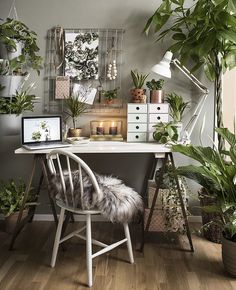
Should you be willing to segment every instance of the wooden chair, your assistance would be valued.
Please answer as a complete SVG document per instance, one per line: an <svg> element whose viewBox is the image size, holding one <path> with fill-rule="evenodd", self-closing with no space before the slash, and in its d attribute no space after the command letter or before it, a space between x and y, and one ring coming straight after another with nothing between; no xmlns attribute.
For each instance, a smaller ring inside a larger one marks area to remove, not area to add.
<svg viewBox="0 0 236 290"><path fill-rule="evenodd" d="M91 233L91 216L101 214L101 212L95 209L93 210L84 210L75 206L73 175L71 169L71 160L75 161L78 169L81 198L84 193L84 187L82 175L83 169L89 178L99 199L101 198L102 194L95 176L93 172L85 162L73 153L67 152L64 150L59 149L51 151L48 157L48 166L51 174L60 176L60 180L63 190L64 198L65 202L60 201L56 201L57 205L61 208L60 215L55 238L51 262L51 267L55 266L59 245L63 242L74 236L76 236L86 241L86 250L87 272L87 282L89 287L91 287L93 283L92 274L92 259L109 251L124 243L127 243L127 245L130 263L134 263L132 247L128 225L127 223L123 223L125 238L115 243L108 245L92 238ZM65 211L80 215L86 215L86 226L74 231L62 238L61 239L62 226L63 224ZM63 173L61 161L61 156L65 157L66 161L67 179L69 176L69 189L65 181L65 174ZM103 248L95 253L92 252L92 243ZM72 197L72 207L68 200L68 191L70 194L70 198ZM86 235L84 236L80 233L86 230Z"/></svg>

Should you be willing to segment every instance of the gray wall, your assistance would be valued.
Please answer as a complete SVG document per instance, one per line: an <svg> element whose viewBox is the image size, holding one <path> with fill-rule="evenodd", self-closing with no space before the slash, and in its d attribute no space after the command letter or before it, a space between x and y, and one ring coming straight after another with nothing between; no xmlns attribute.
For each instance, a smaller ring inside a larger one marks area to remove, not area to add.
<svg viewBox="0 0 236 290"><path fill-rule="evenodd" d="M41 51L41 55L45 57L45 41L46 31L56 25L59 25L65 28L121 28L125 29L124 42L123 90L124 99L128 102L130 97L129 90L132 85L130 75L130 70L136 68L146 73L150 71L150 67L161 59L163 54L170 43L170 39L166 39L164 43L154 43L154 37L148 38L141 33L148 17L152 14L161 1L152 0L148 1L138 0L134 1L120 0L98 0L100 1L89 0L85 1L81 0L21 0L16 2L19 18L38 34L38 41ZM96 155L84 156L92 168L98 171L106 173L113 173L121 177L130 185L140 191L142 184L144 175L151 161L152 156L144 154L137 155L135 154L124 155ZM30 171L32 158L28 156L18 156L14 155L14 149L20 146L20 136L6 137L0 135L0 177L3 179L19 177L27 178ZM175 69L172 79L166 81L166 91L173 91L184 95L187 100L191 100L193 103L198 101L200 94L188 80ZM211 90L211 92L199 121L192 139L194 144L198 144L198 135L202 117L206 111L206 124L204 140L204 144L210 144L208 136L212 136L213 126L213 85L207 83ZM33 74L32 78L37 81L37 88L35 92L43 101L43 72L39 78ZM11 1L7 0L1 0L0 5L0 17L3 18L7 17ZM95 116L87 116L80 119L81 123L84 128L88 128L89 120ZM188 163L190 161L178 156L176 159L178 163ZM38 104L35 113L41 113L41 105ZM46 212L47 210L43 206L39 207L39 212ZM199 76L205 83L206 81L200 74ZM191 110L186 117L186 120L190 116ZM196 192L196 187L193 185L193 191ZM150 74L150 78L157 77Z"/></svg>

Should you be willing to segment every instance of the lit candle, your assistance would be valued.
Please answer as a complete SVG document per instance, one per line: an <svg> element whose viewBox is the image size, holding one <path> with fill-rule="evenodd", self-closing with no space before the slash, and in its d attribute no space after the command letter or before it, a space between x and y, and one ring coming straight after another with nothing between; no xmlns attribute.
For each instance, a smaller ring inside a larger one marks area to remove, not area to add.
<svg viewBox="0 0 236 290"><path fill-rule="evenodd" d="M116 127L114 122L112 122L111 127L109 129L109 135L117 135L117 125Z"/></svg>
<svg viewBox="0 0 236 290"><path fill-rule="evenodd" d="M99 126L96 128L96 134L99 135L104 135L104 131L103 122L100 122Z"/></svg>

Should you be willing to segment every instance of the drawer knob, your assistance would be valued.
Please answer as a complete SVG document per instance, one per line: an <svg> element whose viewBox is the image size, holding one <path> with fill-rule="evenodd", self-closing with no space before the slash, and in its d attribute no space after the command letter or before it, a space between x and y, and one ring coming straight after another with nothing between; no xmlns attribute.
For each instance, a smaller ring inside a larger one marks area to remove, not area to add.
<svg viewBox="0 0 236 290"><path fill-rule="evenodd" d="M157 120L160 120L161 119L159 115L157 118Z"/></svg>
<svg viewBox="0 0 236 290"><path fill-rule="evenodd" d="M139 120L139 116L136 116L136 120Z"/></svg>
<svg viewBox="0 0 236 290"><path fill-rule="evenodd" d="M139 110L140 108L141 107L136 107L136 110Z"/></svg>
<svg viewBox="0 0 236 290"><path fill-rule="evenodd" d="M157 106L157 110L160 110L162 108L158 107Z"/></svg>
<svg viewBox="0 0 236 290"><path fill-rule="evenodd" d="M139 129L139 126L136 126L136 129Z"/></svg>
<svg viewBox="0 0 236 290"><path fill-rule="evenodd" d="M139 136L137 135L134 137L137 139L139 139Z"/></svg>

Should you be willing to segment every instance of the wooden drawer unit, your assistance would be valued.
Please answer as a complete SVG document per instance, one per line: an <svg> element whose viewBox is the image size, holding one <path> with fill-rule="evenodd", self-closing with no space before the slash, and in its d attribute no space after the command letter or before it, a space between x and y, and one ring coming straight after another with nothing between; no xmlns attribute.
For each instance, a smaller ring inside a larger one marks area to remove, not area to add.
<svg viewBox="0 0 236 290"><path fill-rule="evenodd" d="M162 114L168 114L169 112L169 105L166 103L162 103L164 104L148 104L148 108L149 114L155 113Z"/></svg>
<svg viewBox="0 0 236 290"><path fill-rule="evenodd" d="M140 132L142 133L138 132L136 133L132 132L128 132L127 137L127 142L146 142L147 140L147 132Z"/></svg>
<svg viewBox="0 0 236 290"><path fill-rule="evenodd" d="M142 113L146 114L147 112L147 104L128 104L128 113Z"/></svg>
<svg viewBox="0 0 236 290"><path fill-rule="evenodd" d="M138 124L132 123L128 123L128 132L146 132L147 130L147 124L145 123Z"/></svg>
<svg viewBox="0 0 236 290"><path fill-rule="evenodd" d="M151 123L166 122L168 122L169 118L169 115L167 114L149 114L149 118L148 122Z"/></svg>
<svg viewBox="0 0 236 290"><path fill-rule="evenodd" d="M147 114L130 114L129 112L128 117L128 123L147 123Z"/></svg>

